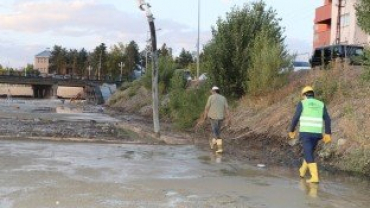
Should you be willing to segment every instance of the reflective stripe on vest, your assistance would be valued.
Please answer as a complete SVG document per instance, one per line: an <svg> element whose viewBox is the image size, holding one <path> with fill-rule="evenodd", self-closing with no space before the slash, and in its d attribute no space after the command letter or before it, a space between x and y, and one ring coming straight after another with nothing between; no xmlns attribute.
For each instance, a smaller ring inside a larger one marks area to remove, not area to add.
<svg viewBox="0 0 370 208"><path fill-rule="evenodd" d="M315 133L323 133L323 116L324 106L323 102L320 101L315 99L309 98L310 99L303 100L302 103L303 110L302 111L300 119L300 132Z"/></svg>

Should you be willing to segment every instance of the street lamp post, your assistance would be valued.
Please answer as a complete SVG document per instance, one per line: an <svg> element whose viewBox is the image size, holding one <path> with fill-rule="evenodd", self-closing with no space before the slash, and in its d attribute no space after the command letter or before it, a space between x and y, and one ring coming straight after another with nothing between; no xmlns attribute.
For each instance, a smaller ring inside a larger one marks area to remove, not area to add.
<svg viewBox="0 0 370 208"><path fill-rule="evenodd" d="M147 31L147 36L146 40L147 44L146 49L146 63L145 67L147 68L148 64L148 52L149 48L147 47L150 47L149 44L151 41L152 40L148 38L150 37L148 37L150 33L150 31ZM156 31L160 31L162 29L160 28L158 29L154 30Z"/></svg>
<svg viewBox="0 0 370 208"><path fill-rule="evenodd" d="M89 72L88 76L88 80L90 80L91 70L91 66L89 64L88 68L88 72Z"/></svg>
<svg viewBox="0 0 370 208"><path fill-rule="evenodd" d="M200 63L199 56L200 48L199 50L200 40L200 0L198 0L198 30L197 45L197 76L196 80L200 79L199 78L199 71L200 65L199 67Z"/></svg>
<svg viewBox="0 0 370 208"><path fill-rule="evenodd" d="M150 31L147 31L146 46L146 65L145 66L147 70L148 64L148 58L149 44L150 40L148 36L149 36Z"/></svg>
<svg viewBox="0 0 370 208"><path fill-rule="evenodd" d="M99 68L98 76L98 80L101 80L102 68L102 54L103 50L101 49L100 53Z"/></svg>
<svg viewBox="0 0 370 208"><path fill-rule="evenodd" d="M120 66L120 81L122 81L123 67L126 65L122 62L121 61L118 65Z"/></svg>
<svg viewBox="0 0 370 208"><path fill-rule="evenodd" d="M138 0L140 10L147 12L146 13L151 35L152 51L152 58L153 62L152 71L152 88L153 110L153 116L154 132L155 134L159 139L160 135L159 116L159 112L158 79L158 54L157 47L156 32L153 15L150 9L151 6L143 0Z"/></svg>

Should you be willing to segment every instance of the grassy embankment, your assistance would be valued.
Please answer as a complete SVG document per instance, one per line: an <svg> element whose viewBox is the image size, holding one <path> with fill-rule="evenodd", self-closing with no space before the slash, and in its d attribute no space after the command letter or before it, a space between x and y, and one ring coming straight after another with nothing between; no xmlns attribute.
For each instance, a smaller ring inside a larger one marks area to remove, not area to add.
<svg viewBox="0 0 370 208"><path fill-rule="evenodd" d="M289 153L290 146L286 145L288 127L295 110L295 106L300 100L300 91L304 85L313 85L319 98L327 104L328 110L332 118L333 142L329 145L320 145L318 153L320 160L320 164L340 170L364 174L370 176L370 119L370 107L368 103L370 99L370 83L364 80L364 70L360 67L344 67L338 66L331 70L313 70L309 72L294 73L290 75L288 84L284 87L266 95L257 97L247 96L237 101L232 110L232 127L227 131L226 148L238 148L243 152L247 152L243 146L243 142L248 140L249 148L265 148L264 152L269 152L275 162L286 159L283 157L291 157ZM162 104L161 109L162 117L174 121L174 126L186 130L191 129L203 108L208 91L205 87L198 89L189 89L180 91L175 94L161 96ZM110 106L121 110L127 113L133 113L151 117L151 93L138 82L125 89L117 92L110 100Z"/></svg>

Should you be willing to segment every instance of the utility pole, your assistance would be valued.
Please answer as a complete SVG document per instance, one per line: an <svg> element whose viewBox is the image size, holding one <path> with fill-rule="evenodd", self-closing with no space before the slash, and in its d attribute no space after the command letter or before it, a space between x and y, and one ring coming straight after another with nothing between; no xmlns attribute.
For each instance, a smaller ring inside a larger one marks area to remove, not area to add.
<svg viewBox="0 0 370 208"><path fill-rule="evenodd" d="M148 35L149 37L149 32L151 31L147 31L146 46L146 65L145 66L147 70L148 64L148 57L149 43L150 41Z"/></svg>
<svg viewBox="0 0 370 208"><path fill-rule="evenodd" d="M118 65L120 66L120 81L122 81L123 67L125 64L122 62L121 61Z"/></svg>
<svg viewBox="0 0 370 208"><path fill-rule="evenodd" d="M159 138L160 136L159 115L159 103L158 82L158 54L157 47L156 32L153 15L150 9L151 6L143 0L138 0L140 10L147 12L146 13L151 35L152 51L152 58L153 62L152 69L152 88L153 110L153 118L154 130L155 136Z"/></svg>
<svg viewBox="0 0 370 208"><path fill-rule="evenodd" d="M90 80L91 70L91 66L89 64L88 69L88 74L89 72L88 76L88 80Z"/></svg>
<svg viewBox="0 0 370 208"><path fill-rule="evenodd" d="M102 47L100 53L101 51L100 55L99 68L98 76L98 79L101 80L101 75L102 61Z"/></svg>
<svg viewBox="0 0 370 208"><path fill-rule="evenodd" d="M197 46L197 76L196 80L200 79L199 78L199 69L200 65L199 67L200 63L199 56L200 48L199 50L200 40L200 0L198 0L198 31Z"/></svg>
<svg viewBox="0 0 370 208"><path fill-rule="evenodd" d="M146 67L145 65L146 69L148 65L148 51L150 47L151 49L151 46L149 44L151 41L148 36L149 36L150 31L147 31L147 37L146 44L147 42L146 49ZM160 31L162 29L160 28L158 29L154 30L156 31Z"/></svg>
<svg viewBox="0 0 370 208"><path fill-rule="evenodd" d="M336 39L335 44L340 44L341 38L341 13L342 13L341 11L344 6L342 4L342 0L338 0L338 11L337 22Z"/></svg>

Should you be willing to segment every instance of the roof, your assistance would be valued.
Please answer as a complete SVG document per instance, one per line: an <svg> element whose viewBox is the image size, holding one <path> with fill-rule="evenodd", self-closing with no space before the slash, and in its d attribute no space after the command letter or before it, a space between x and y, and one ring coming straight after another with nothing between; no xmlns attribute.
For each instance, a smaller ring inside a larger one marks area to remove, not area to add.
<svg viewBox="0 0 370 208"><path fill-rule="evenodd" d="M51 55L51 51L49 50L44 50L44 51L36 55L35 57L50 57Z"/></svg>

